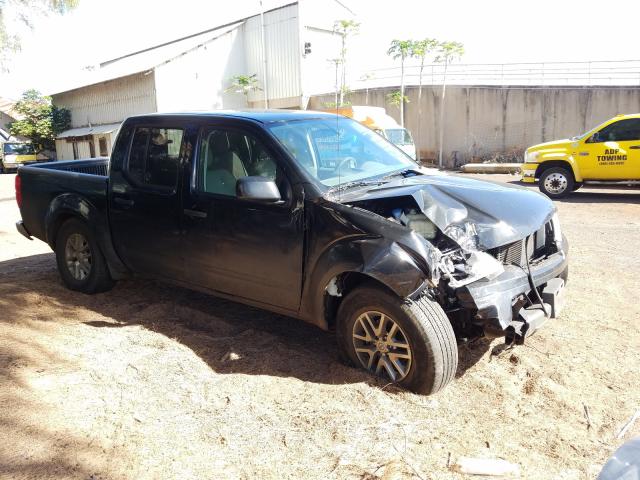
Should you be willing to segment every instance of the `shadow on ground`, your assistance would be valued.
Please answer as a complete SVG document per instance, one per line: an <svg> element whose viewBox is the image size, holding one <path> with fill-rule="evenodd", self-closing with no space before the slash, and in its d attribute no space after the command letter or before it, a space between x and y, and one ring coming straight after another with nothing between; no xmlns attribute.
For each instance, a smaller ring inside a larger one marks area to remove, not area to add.
<svg viewBox="0 0 640 480"><path fill-rule="evenodd" d="M93 328L119 328L138 325L177 341L192 350L217 373L226 373L291 377L306 381L330 384L365 382L375 385L386 384L357 369L348 367L339 362L334 335L298 320L182 288L142 279L121 280L112 291L91 296L67 290L59 279L53 254L42 254L0 262L0 308L7 319L28 315L31 307L29 296L32 292L38 292L42 302L47 302L51 308L37 311L37 319L41 321L73 321L79 308L98 314L99 319L82 322ZM483 340L461 348L458 377L480 360L488 348L489 342ZM229 361L230 354L238 355L239 360Z"/></svg>

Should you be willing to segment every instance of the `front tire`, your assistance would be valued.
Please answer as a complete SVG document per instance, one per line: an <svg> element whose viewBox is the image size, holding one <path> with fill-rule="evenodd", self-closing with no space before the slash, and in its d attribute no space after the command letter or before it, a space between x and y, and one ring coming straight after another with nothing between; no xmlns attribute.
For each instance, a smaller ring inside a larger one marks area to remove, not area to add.
<svg viewBox="0 0 640 480"><path fill-rule="evenodd" d="M573 191L575 182L572 173L566 169L561 167L553 167L544 171L541 176L539 182L539 188L542 193L553 199L563 198Z"/></svg>
<svg viewBox="0 0 640 480"><path fill-rule="evenodd" d="M419 298L414 301L402 299L377 286L364 286L354 290L345 297L337 312L337 339L342 355L353 365L364 369L391 382L416 393L429 395L437 392L443 388L454 378L458 362L458 350L452 326L440 305L426 296Z"/></svg>
<svg viewBox="0 0 640 480"><path fill-rule="evenodd" d="M59 229L56 239L55 250L58 269L64 283L69 289L89 294L101 292L111 289L114 284L109 272L106 262L93 233L87 224L77 219L69 219Z"/></svg>

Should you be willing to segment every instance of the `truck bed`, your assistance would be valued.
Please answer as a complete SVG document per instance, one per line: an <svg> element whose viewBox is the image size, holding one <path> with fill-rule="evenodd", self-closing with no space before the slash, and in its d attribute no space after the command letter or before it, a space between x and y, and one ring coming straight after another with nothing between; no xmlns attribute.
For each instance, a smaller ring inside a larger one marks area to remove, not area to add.
<svg viewBox="0 0 640 480"><path fill-rule="evenodd" d="M54 199L58 202L75 202L84 201L93 207L90 211L105 213L107 206L107 195L109 158L50 162L20 167L18 174L20 178L22 197L22 204L21 211L24 225L30 234L49 243L53 239L48 239L46 229L48 213L52 206Z"/></svg>
<svg viewBox="0 0 640 480"><path fill-rule="evenodd" d="M109 158L105 158L77 160L69 161L60 161L48 162L32 165L28 165L34 168L77 173L108 177Z"/></svg>

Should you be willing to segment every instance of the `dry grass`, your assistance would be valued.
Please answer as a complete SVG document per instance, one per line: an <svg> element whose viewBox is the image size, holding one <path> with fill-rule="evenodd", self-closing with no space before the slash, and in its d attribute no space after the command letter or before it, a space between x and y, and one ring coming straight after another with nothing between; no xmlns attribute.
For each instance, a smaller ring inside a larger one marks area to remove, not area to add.
<svg viewBox="0 0 640 480"><path fill-rule="evenodd" d="M498 354L500 342L481 341L460 348L461 365L455 382L433 398L402 392L338 363L333 337L300 322L185 290L140 280L121 281L113 291L90 297L66 290L58 279L53 256L41 242L28 242L12 230L18 212L10 196L12 176L0 176L0 371L0 478L154 479L159 478L462 478L446 466L460 456L502 458L521 465L524 478L592 479L609 454L625 440L615 436L640 404L640 352L638 286L640 231L640 192L583 191L558 205L572 255L568 306L561 318L547 326L526 345ZM639 423L626 434L627 439L640 433ZM493 179L510 180L514 177L492 175Z"/></svg>

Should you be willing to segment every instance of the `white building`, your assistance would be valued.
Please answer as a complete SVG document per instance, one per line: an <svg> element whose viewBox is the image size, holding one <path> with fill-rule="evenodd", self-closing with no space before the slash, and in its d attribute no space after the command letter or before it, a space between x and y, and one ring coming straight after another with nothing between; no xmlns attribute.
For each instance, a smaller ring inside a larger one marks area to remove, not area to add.
<svg viewBox="0 0 640 480"><path fill-rule="evenodd" d="M82 82L52 95L53 104L71 110L71 129L60 134L56 142L58 160L65 160L109 155L120 123L128 116L153 112L228 109L248 107L264 108L266 99L270 108L306 108L310 96L335 90L335 64L330 61L340 55L340 36L333 31L334 20L351 18L351 13L339 2L321 2L310 0L300 0L260 14L105 62L87 76ZM247 99L242 93L226 92L232 76L257 74L261 91L250 92Z"/></svg>

